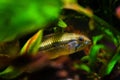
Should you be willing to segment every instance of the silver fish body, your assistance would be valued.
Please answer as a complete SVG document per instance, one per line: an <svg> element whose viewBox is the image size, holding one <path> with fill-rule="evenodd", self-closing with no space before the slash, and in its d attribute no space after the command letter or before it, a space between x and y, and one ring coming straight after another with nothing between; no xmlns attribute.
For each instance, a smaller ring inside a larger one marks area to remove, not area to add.
<svg viewBox="0 0 120 80"><path fill-rule="evenodd" d="M87 37L85 35L73 33L55 33L57 34L52 34L44 37L39 49L40 52L48 54L50 59L53 59L63 55L68 55L79 51L84 49L84 48L90 44L91 44L91 40Z"/></svg>

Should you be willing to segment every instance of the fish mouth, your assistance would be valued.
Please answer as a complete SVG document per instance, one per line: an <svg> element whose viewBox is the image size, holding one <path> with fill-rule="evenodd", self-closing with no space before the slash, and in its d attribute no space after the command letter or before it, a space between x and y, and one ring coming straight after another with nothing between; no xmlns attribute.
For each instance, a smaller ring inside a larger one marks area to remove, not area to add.
<svg viewBox="0 0 120 80"><path fill-rule="evenodd" d="M84 42L85 45L89 45L92 44L91 40L87 41Z"/></svg>
<svg viewBox="0 0 120 80"><path fill-rule="evenodd" d="M77 45L80 47L84 47L92 44L91 40L86 40L88 41L84 41L84 42Z"/></svg>

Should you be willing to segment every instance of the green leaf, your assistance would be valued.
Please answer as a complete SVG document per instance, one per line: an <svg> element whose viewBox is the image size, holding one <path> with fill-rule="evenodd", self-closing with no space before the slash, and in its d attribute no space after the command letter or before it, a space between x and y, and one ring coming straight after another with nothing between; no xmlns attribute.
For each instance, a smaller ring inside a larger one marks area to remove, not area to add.
<svg viewBox="0 0 120 80"><path fill-rule="evenodd" d="M81 60L82 62L87 61L91 60L90 59L90 57L89 56L85 56L81 58Z"/></svg>
<svg viewBox="0 0 120 80"><path fill-rule="evenodd" d="M83 70L89 73L91 71L89 67L85 64L79 64L81 65L77 64L74 64L75 68Z"/></svg>
<svg viewBox="0 0 120 80"><path fill-rule="evenodd" d="M98 36L94 36L93 39L93 44L97 44L96 43L103 38L103 35L96 35Z"/></svg>
<svg viewBox="0 0 120 80"><path fill-rule="evenodd" d="M96 44L98 45L93 45L91 48L89 56L90 58L90 64L93 65L93 64L96 60L97 58L97 54L98 54L100 49L105 47L103 46L105 45L99 44L100 45Z"/></svg>
<svg viewBox="0 0 120 80"><path fill-rule="evenodd" d="M112 41L116 44L118 44L117 39L114 37L113 32L108 29L105 29L104 31L107 35L111 37Z"/></svg>
<svg viewBox="0 0 120 80"><path fill-rule="evenodd" d="M97 35L99 36L94 36L93 39L93 44L90 50L89 56L90 60L90 65L91 65L95 62L97 58L97 54L98 54L100 49L105 47L104 46L103 44L97 44L97 42L103 38L103 35Z"/></svg>
<svg viewBox="0 0 120 80"><path fill-rule="evenodd" d="M43 30L39 30L36 34L31 37L25 44L21 50L20 54L28 53L31 54L36 54L39 48L39 46L42 40Z"/></svg>
<svg viewBox="0 0 120 80"><path fill-rule="evenodd" d="M43 28L49 23L58 17L59 14L61 10L61 0L9 0L11 1L7 0L4 0L0 1L0 42L9 41L14 40L16 38L33 31Z"/></svg>
<svg viewBox="0 0 120 80"><path fill-rule="evenodd" d="M0 77L4 78L5 79L12 79L18 76L22 73L20 70L13 68L15 67L10 66L8 67L2 72L0 72Z"/></svg>
<svg viewBox="0 0 120 80"><path fill-rule="evenodd" d="M109 75L118 61L120 60L120 47L119 45L117 53L115 54L108 64L106 68L105 75Z"/></svg>
<svg viewBox="0 0 120 80"><path fill-rule="evenodd" d="M67 26L67 24L61 19L59 19L58 26L62 28L66 28Z"/></svg>

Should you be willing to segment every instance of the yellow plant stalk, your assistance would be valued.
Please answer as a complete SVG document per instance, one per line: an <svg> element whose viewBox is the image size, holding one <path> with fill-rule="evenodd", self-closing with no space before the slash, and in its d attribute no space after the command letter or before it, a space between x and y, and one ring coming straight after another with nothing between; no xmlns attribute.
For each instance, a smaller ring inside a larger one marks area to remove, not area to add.
<svg viewBox="0 0 120 80"><path fill-rule="evenodd" d="M34 53L37 53L39 46L41 42L43 33L43 29L40 30L28 40L21 50L20 54L22 55L26 53L30 54L31 56L31 54L34 55L36 54Z"/></svg>

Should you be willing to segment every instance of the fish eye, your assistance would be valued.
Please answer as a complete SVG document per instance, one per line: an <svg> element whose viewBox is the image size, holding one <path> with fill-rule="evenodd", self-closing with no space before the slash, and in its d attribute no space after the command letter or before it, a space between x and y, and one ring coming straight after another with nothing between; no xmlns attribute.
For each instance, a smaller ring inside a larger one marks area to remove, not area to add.
<svg viewBox="0 0 120 80"><path fill-rule="evenodd" d="M80 36L79 41L83 41L85 40L81 37Z"/></svg>

